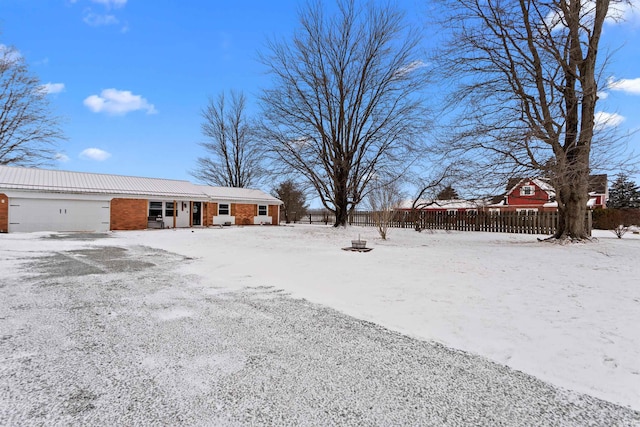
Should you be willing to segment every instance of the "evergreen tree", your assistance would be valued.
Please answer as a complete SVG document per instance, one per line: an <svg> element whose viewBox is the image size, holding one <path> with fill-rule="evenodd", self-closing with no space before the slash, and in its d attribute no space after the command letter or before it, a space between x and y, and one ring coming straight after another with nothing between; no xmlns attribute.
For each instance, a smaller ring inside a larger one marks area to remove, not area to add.
<svg viewBox="0 0 640 427"><path fill-rule="evenodd" d="M449 200L458 199L459 197L458 193L457 192L451 185L447 185L443 190L438 193L437 198L439 200Z"/></svg>
<svg viewBox="0 0 640 427"><path fill-rule="evenodd" d="M609 189L609 199L607 203L607 207L612 208L640 208L640 191L638 186L632 181L629 178L626 174L620 173Z"/></svg>
<svg viewBox="0 0 640 427"><path fill-rule="evenodd" d="M284 203L280 208L281 218L284 218L286 223L296 222L303 218L307 209L305 192L292 180L286 180L273 190L273 195L279 199Z"/></svg>

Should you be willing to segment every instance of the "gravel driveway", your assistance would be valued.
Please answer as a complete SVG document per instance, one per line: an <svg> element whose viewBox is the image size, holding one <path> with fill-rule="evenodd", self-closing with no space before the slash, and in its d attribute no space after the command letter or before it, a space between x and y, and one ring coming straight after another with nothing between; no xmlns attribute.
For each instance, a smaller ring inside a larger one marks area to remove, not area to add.
<svg viewBox="0 0 640 427"><path fill-rule="evenodd" d="M302 300L293 299L270 287L247 288L241 292L203 286L198 277L182 277L173 272L177 264L190 261L181 256L144 247L88 247L84 249L57 252L15 264L31 274L0 281L0 425L358 425L577 425L640 425L640 413L585 395L555 388L534 378L482 358L433 343L416 340ZM95 236L86 239L96 245Z"/></svg>

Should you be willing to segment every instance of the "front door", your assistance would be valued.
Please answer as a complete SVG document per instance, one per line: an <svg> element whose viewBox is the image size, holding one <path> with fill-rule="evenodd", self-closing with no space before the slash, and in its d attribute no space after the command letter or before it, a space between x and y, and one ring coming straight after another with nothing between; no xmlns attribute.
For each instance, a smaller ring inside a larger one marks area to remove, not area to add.
<svg viewBox="0 0 640 427"><path fill-rule="evenodd" d="M192 225L195 226L200 226L201 224L201 202L193 202L192 209Z"/></svg>

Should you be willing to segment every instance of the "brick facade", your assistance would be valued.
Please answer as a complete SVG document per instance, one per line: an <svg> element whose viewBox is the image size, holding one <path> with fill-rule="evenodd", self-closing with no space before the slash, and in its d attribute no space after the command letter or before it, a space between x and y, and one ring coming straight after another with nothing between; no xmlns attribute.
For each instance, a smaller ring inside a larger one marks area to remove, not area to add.
<svg viewBox="0 0 640 427"><path fill-rule="evenodd" d="M111 200L110 225L112 230L139 230L147 228L148 212L148 200L144 199L118 199L116 198Z"/></svg>
<svg viewBox="0 0 640 427"><path fill-rule="evenodd" d="M272 218L272 225L278 225L279 223L279 206L277 205L269 205L268 208L268 213Z"/></svg>
<svg viewBox="0 0 640 427"><path fill-rule="evenodd" d="M207 202L203 202L203 216L202 220L203 226L208 227L213 225L213 216L217 216L218 205L217 203Z"/></svg>
<svg viewBox="0 0 640 427"><path fill-rule="evenodd" d="M8 197L4 194L0 192L0 233L8 233L8 212L9 202Z"/></svg>
<svg viewBox="0 0 640 427"><path fill-rule="evenodd" d="M231 208L232 210L232 215L235 216L235 225L254 225L254 218L257 214L257 205L253 204L232 204Z"/></svg>

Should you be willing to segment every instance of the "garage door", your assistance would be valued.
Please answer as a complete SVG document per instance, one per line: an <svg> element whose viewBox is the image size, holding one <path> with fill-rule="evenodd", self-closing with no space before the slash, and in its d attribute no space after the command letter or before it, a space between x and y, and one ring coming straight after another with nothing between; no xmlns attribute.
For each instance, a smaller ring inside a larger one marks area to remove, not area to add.
<svg viewBox="0 0 640 427"><path fill-rule="evenodd" d="M58 231L109 231L110 225L109 201L40 199L10 198L9 203L9 232Z"/></svg>

